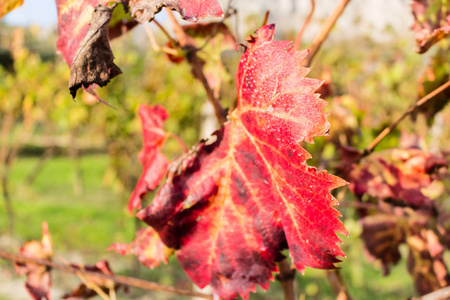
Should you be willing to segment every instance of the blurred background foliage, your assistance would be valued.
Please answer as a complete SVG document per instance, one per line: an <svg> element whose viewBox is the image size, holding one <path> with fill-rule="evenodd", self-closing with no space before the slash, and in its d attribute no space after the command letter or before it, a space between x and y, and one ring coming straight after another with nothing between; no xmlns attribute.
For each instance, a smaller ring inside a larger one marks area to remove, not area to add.
<svg viewBox="0 0 450 300"><path fill-rule="evenodd" d="M189 65L185 62L175 65L162 53L155 53L149 46L145 33L139 30L113 41L112 46L116 59L124 74L113 80L107 87L98 90L100 97L116 108L100 104L89 94L80 91L76 100L72 102L68 89L69 68L55 52L56 31L43 37L39 28L14 28L0 23L1 40L0 61L0 173L2 177L0 215L0 248L13 251L26 240L41 238L41 221L48 221L56 252L72 262L91 264L100 259L109 259L115 273L134 276L190 289L191 283L174 258L165 266L152 270L141 268L134 257L122 257L105 251L112 242L131 242L139 223L125 211L126 202L142 171L137 155L141 147L141 129L137 111L141 103L162 104L171 116L165 123L165 130L176 134L190 147L197 143L203 119L202 110L206 96L201 84L192 77ZM308 163L334 173L339 163L341 145L362 149L367 146L381 130L397 118L421 96L432 90L436 78L427 73L428 60L437 60L435 53L448 53L448 43L441 43L422 57L413 51L413 40L399 38L387 43L376 43L367 37L362 39L327 42L315 60L310 76L326 80L320 92L329 103L327 108L332 126L329 136L315 139L315 143L304 145L313 157ZM381 264L368 262L362 253L361 229L354 207L342 207L343 221L350 233L341 246L348 257L340 265L351 295L356 299L397 299L415 296L412 280L406 273L405 261L394 267L389 277L383 277ZM414 120L407 120L376 149L415 146L434 152L444 149L450 138L450 131L441 128L450 122L450 109L446 107L436 115L417 114ZM297 288L305 299L333 299L334 295L323 270L307 269L305 276L297 276ZM211 54L202 54L204 58L224 62L223 72L236 69L236 60L220 53L213 47ZM227 73L222 95L227 106L232 106L235 99L234 75ZM177 296L133 290L124 298L149 299L176 299ZM282 290L275 281L268 292L259 292L250 299L282 299ZM73 281L69 275L57 273L54 286L60 289L71 289ZM163 150L171 160L183 152L177 142L170 139ZM0 261L1 276L14 282L13 270L6 262ZM445 57L437 61L441 73L448 75L450 67ZM342 194L341 200L347 201L351 196L343 189L336 191ZM260 24L263 18L253 16L249 22ZM277 38L294 40L295 36L288 34ZM14 279L22 286L22 279ZM0 300L3 287L0 283Z"/></svg>

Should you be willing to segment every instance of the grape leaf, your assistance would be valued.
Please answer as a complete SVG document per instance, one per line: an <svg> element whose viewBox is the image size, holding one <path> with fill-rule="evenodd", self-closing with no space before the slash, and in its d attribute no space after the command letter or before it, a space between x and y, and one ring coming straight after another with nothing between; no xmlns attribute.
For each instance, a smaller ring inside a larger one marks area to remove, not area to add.
<svg viewBox="0 0 450 300"><path fill-rule="evenodd" d="M422 189L428 186L432 181L431 173L438 167L448 165L444 159L418 149L392 149L376 153L362 160L350 173L350 189L354 192L357 197L361 199L364 194L383 200L390 201L402 205L408 205L415 208L425 207L429 208L433 206L432 200L422 192Z"/></svg>
<svg viewBox="0 0 450 300"><path fill-rule="evenodd" d="M392 214L393 215L382 214L378 214L373 216L368 216L361 219L362 229L361 237L370 256L374 259L380 259L383 265L384 275L389 275L389 264L397 264L401 257L399 250L399 245L405 242L405 234L401 225L399 216Z"/></svg>
<svg viewBox="0 0 450 300"><path fill-rule="evenodd" d="M163 129L163 124L168 115L164 108L159 105L153 107L146 105L140 105L139 112L141 120L143 137L143 148L139 154L139 158L143 166L144 170L129 200L128 209L131 213L134 208L141 209L141 202L143 198L148 192L156 189L156 188L167 173L168 161L164 154L161 153L161 149L165 142L168 135Z"/></svg>
<svg viewBox="0 0 450 300"><path fill-rule="evenodd" d="M413 0L411 3L411 8L415 21L413 27L412 27L417 33L415 37L417 46L416 51L421 54L426 52L430 47L442 39L447 37L450 33L450 10L446 1L436 0Z"/></svg>
<svg viewBox="0 0 450 300"><path fill-rule="evenodd" d="M107 250L113 250L123 255L133 254L137 256L140 262L147 267L150 268L158 267L161 262L163 262L167 264L168 260L173 253L173 249L167 247L161 240L155 230L151 227L147 227L139 230L136 234L136 238L132 243L128 244L115 243L110 246Z"/></svg>
<svg viewBox="0 0 450 300"><path fill-rule="evenodd" d="M310 70L300 66L308 51L295 52L288 41L274 41L274 25L267 25L256 31L258 37L251 37L238 69L237 86L239 97L238 107L229 117L229 121L208 140L200 142L179 164L178 169L170 172L167 181L160 190L150 206L139 212L137 216L153 227L167 246L178 249L176 253L179 262L194 282L201 287L211 284L215 296L231 299L239 294L246 299L257 283L267 290L273 271L277 270L275 262L284 259L280 251L288 247L295 266L303 273L305 266L319 268L335 268L334 263L339 262L336 256L344 256L336 243L341 241L334 232L348 233L337 217L341 215L331 206L338 204L328 191L346 183L341 179L307 166L305 162L310 156L298 143L304 140L312 142L313 137L326 134L329 126L323 109L327 103L313 92L322 84L319 80L304 78Z"/></svg>
<svg viewBox="0 0 450 300"><path fill-rule="evenodd" d="M215 17L220 17L223 13L217 0L129 0L130 10L132 16L141 23L152 21L156 14L165 6L180 13L183 18L188 21L195 22L200 19L208 16Z"/></svg>
<svg viewBox="0 0 450 300"><path fill-rule="evenodd" d="M83 283L82 283L70 293L66 294L61 298L66 299L85 299L93 297L97 295L97 293L94 288L95 287L99 289L108 294L110 290L116 290L122 286L119 284L115 284L114 280L91 276L84 273L83 278ZM110 275L114 274L109 266L108 262L104 260L97 262L94 266L84 265L71 264L72 267L81 270L83 270Z"/></svg>
<svg viewBox="0 0 450 300"><path fill-rule="evenodd" d="M435 233L431 229L419 228L419 229L412 227L410 230L410 235L408 238L409 252L407 264L408 270L413 277L416 290L421 295L427 294L447 286L450 285L450 275L443 257L444 253L444 248L440 243Z"/></svg>
<svg viewBox="0 0 450 300"><path fill-rule="evenodd" d="M104 86L113 78L123 72L113 63L114 57L110 47L108 32L113 9L106 6L98 5L94 9L90 23L91 26L75 56L71 68L69 84L69 89L74 99L77 91L80 87L88 88L93 84L100 86Z"/></svg>
<svg viewBox="0 0 450 300"><path fill-rule="evenodd" d="M0 18L1 18L8 13L13 10L17 8L23 4L23 0L2 0L2 3L0 3Z"/></svg>
<svg viewBox="0 0 450 300"><path fill-rule="evenodd" d="M33 299L50 299L51 278L50 271L51 269L47 266L30 263L15 263L17 273L23 275L27 275L27 280L25 287ZM35 241L31 241L24 244L19 250L21 255L36 259L51 260L53 254L52 241L48 230L48 226L46 222L42 222L43 234L41 242Z"/></svg>

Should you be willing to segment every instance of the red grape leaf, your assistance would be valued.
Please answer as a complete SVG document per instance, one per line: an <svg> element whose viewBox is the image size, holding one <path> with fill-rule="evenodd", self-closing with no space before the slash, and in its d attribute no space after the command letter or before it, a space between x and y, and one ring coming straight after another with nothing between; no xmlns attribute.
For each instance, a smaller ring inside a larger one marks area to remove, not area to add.
<svg viewBox="0 0 450 300"><path fill-rule="evenodd" d="M99 4L105 5L112 1L106 0L79 0L75 1L65 0L56 0L58 16L58 30L59 38L57 42L57 51L62 54L63 58L70 67L81 44L90 28L89 23L95 6ZM109 38L112 39L119 36L124 32L130 30L138 24L137 22L132 20L125 12L123 6L119 5L114 10L109 30Z"/></svg>
<svg viewBox="0 0 450 300"><path fill-rule="evenodd" d="M115 243L110 246L107 250L113 250L123 255L133 254L137 256L140 262L147 267L150 268L158 267L161 262L163 262L167 264L168 260L173 253L173 249L169 248L162 242L157 233L152 227L149 227L140 229L136 234L136 238L131 244L125 244Z"/></svg>
<svg viewBox="0 0 450 300"><path fill-rule="evenodd" d="M2 0L2 1L0 4L0 18L1 18L5 15L11 11L15 9L23 4L23 0Z"/></svg>
<svg viewBox="0 0 450 300"><path fill-rule="evenodd" d="M112 16L112 9L106 6L97 5L94 9L90 23L91 26L75 56L71 68L69 84L69 89L74 99L77 91L80 87L88 88L93 84L100 86L104 86L113 78L123 72L113 63L114 57L110 47L108 33L110 21Z"/></svg>
<svg viewBox="0 0 450 300"><path fill-rule="evenodd" d="M46 266L30 263L15 263L17 273L23 275L27 275L27 280L25 287L33 299L50 299L51 277L50 272L50 268ZM43 234L41 242L35 241L31 241L24 244L19 250L21 255L36 259L51 260L53 253L51 237L50 236L47 223L42 222Z"/></svg>
<svg viewBox="0 0 450 300"><path fill-rule="evenodd" d="M428 186L432 181L431 173L438 167L447 165L446 161L436 156L418 149L392 149L373 154L363 160L351 171L349 176L351 180L350 189L354 192L357 197L361 199L364 194L383 200L393 201L402 205L408 205L416 208L425 207L433 207L432 199L423 194L422 189Z"/></svg>
<svg viewBox="0 0 450 300"><path fill-rule="evenodd" d="M412 228L410 235L407 240L409 245L408 270L413 277L416 290L421 295L427 294L450 285L450 275L443 257L444 252L444 248L440 243L437 236L432 230L424 228Z"/></svg>
<svg viewBox="0 0 450 300"><path fill-rule="evenodd" d="M433 45L450 34L450 11L447 3L440 0L413 0L411 3L411 8L415 21L413 28L417 33L415 37L417 47L416 51L419 53L424 53Z"/></svg>
<svg viewBox="0 0 450 300"><path fill-rule="evenodd" d="M143 198L148 192L156 189L156 188L167 173L168 161L164 154L161 153L161 149L169 135L163 130L163 124L168 115L164 108L159 105L152 107L148 105L140 105L139 112L141 120L143 137L143 148L139 154L139 158L143 166L143 172L129 200L128 207L130 214L134 208L141 209L141 202Z"/></svg>
<svg viewBox="0 0 450 300"><path fill-rule="evenodd" d="M184 19L188 21L195 22L200 19L208 16L215 17L219 17L223 15L223 13L217 0L129 0L130 10L132 16L141 23L150 22L161 9L164 6L179 12Z"/></svg>
<svg viewBox="0 0 450 300"><path fill-rule="evenodd" d="M113 280L97 277L91 276L87 274L83 274L83 282L75 289L70 293L66 294L61 298L66 299L85 299L96 296L97 294L93 288L94 286L100 289L107 294L108 294L111 289L117 290L122 285L118 284L115 284ZM81 270L83 270L110 275L114 275L107 261L103 260L97 262L94 266L84 265L71 264L72 267Z"/></svg>
<svg viewBox="0 0 450 300"><path fill-rule="evenodd" d="M274 41L274 25L267 25L256 31L258 37L250 37L248 46L241 60L237 77L239 101L237 109L229 116L229 121L207 141L202 142L181 162L177 171L170 172L168 179L150 206L138 213L139 217L154 228L168 247L179 249L176 253L179 262L194 282L201 287L211 284L215 295L229 300L239 294L246 299L257 283L267 290L273 271L277 270L275 262L284 259L280 251L289 246L291 257L295 266L303 273L305 266L319 268L335 268L334 263L339 262L336 256L344 256L336 243L341 241L334 232L348 233L337 217L341 214L331 206L338 203L330 194L330 190L345 184L343 180L305 165L305 161L311 157L298 143L304 140L311 142L313 137L326 134L329 127L323 108L327 105L314 91L320 86L321 81L304 77L310 70L300 66L308 51L295 52L288 41Z"/></svg>
<svg viewBox="0 0 450 300"><path fill-rule="evenodd" d="M369 255L374 259L380 259L383 265L384 275L389 275L389 264L395 264L400 260L401 256L399 250L399 245L405 241L405 235L398 215L376 214L378 215L368 216L361 220L362 226L362 232L361 237L364 242Z"/></svg>

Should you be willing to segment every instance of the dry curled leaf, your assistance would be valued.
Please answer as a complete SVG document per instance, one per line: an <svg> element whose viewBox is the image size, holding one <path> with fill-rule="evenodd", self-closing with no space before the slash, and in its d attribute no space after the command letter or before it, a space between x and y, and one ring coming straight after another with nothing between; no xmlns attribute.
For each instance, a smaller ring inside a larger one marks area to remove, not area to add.
<svg viewBox="0 0 450 300"><path fill-rule="evenodd" d="M70 67L81 44L90 28L89 23L95 6L100 5L106 5L112 1L106 0L79 0L75 1L69 0L56 0L58 16L58 32L59 38L57 42L57 51L62 54L63 59ZM110 40L117 37L135 27L139 23L131 19L127 11L127 1L121 1L122 5L115 6L112 18L110 22L109 35Z"/></svg>
<svg viewBox="0 0 450 300"><path fill-rule="evenodd" d="M111 50L109 42L108 29L112 14L112 8L99 5L95 7L91 20L91 26L75 57L71 67L69 86L70 92L75 99L77 89L83 87L87 88L93 84L100 86L104 86L114 77L122 73L120 69L113 63L114 56Z"/></svg>

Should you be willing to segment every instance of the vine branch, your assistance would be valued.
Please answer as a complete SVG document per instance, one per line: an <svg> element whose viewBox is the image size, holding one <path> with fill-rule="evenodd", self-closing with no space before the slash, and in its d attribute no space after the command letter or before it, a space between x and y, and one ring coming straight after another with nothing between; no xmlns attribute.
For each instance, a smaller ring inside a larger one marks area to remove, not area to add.
<svg viewBox="0 0 450 300"><path fill-rule="evenodd" d="M136 278L117 275L111 275L75 268L69 265L57 263L47 260L30 258L19 254L15 254L0 250L0 258L21 263L29 263L42 265L77 275L77 274L111 280L117 283L132 287L135 287L147 290L167 292L179 295L204 298L212 300L214 298L210 295L206 295L206 294L189 290L172 287Z"/></svg>
<svg viewBox="0 0 450 300"><path fill-rule="evenodd" d="M342 13L347 5L351 0L341 0L336 7L329 17L325 20L320 31L313 40L310 48L310 52L304 62L304 66L310 66L314 57L316 55L322 44L339 17Z"/></svg>
<svg viewBox="0 0 450 300"><path fill-rule="evenodd" d="M440 93L446 89L450 86L450 80L445 83L428 94L423 97L413 105L406 110L402 116L392 123L379 134L364 150L362 154L358 157L357 161L371 153L374 149L388 134L394 130L401 121L411 114L417 109L426 103L435 96Z"/></svg>

